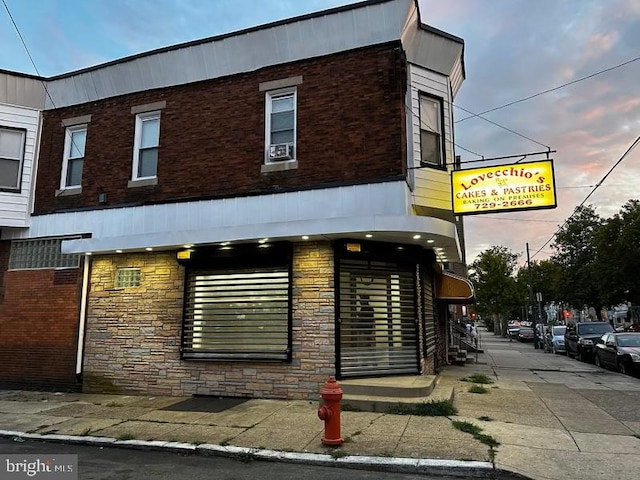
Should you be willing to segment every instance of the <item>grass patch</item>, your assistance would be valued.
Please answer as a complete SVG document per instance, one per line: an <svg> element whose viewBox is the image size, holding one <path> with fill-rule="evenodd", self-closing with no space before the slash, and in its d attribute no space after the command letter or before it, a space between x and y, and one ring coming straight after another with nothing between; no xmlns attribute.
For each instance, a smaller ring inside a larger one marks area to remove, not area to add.
<svg viewBox="0 0 640 480"><path fill-rule="evenodd" d="M389 408L387 413L401 415L428 416L448 416L457 414L457 409L447 401L443 400L437 401L432 399L432 401L415 404L401 405L397 405Z"/></svg>
<svg viewBox="0 0 640 480"><path fill-rule="evenodd" d="M489 392L489 390L481 385L474 385L470 387L469 387L468 391L469 393L482 394Z"/></svg>
<svg viewBox="0 0 640 480"><path fill-rule="evenodd" d="M349 455L347 452L341 449L334 449L329 452L329 453L334 460L336 460L340 458L343 458Z"/></svg>
<svg viewBox="0 0 640 480"><path fill-rule="evenodd" d="M129 433L121 433L117 438L117 440L125 441L127 440L131 440L135 439L135 436L133 434Z"/></svg>
<svg viewBox="0 0 640 480"><path fill-rule="evenodd" d="M462 378L461 381L469 382L479 384L490 384L494 383L494 381L486 375L482 374L473 374L473 375L466 377Z"/></svg>
<svg viewBox="0 0 640 480"><path fill-rule="evenodd" d="M493 449L501 445L500 444L496 439L495 440L492 436L485 434L479 433L473 435L477 440Z"/></svg>
<svg viewBox="0 0 640 480"><path fill-rule="evenodd" d="M452 421L452 425L457 429L463 432L468 433L474 435L478 435L482 432L482 428L470 422L464 421Z"/></svg>
<svg viewBox="0 0 640 480"><path fill-rule="evenodd" d="M478 417L478 420L489 422L489 421L493 421L494 419L488 416L482 416Z"/></svg>

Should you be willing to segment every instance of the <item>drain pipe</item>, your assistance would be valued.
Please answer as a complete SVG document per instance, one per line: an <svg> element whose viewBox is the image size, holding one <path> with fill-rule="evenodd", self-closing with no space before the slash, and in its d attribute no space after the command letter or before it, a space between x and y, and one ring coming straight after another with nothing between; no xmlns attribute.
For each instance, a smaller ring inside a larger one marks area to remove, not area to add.
<svg viewBox="0 0 640 480"><path fill-rule="evenodd" d="M84 255L84 266L80 307L79 318L78 337L77 348L76 367L75 372L77 381L81 383L82 381L82 373L84 349L85 330L86 322L86 312L89 282L89 274L91 263L91 257L88 255Z"/></svg>

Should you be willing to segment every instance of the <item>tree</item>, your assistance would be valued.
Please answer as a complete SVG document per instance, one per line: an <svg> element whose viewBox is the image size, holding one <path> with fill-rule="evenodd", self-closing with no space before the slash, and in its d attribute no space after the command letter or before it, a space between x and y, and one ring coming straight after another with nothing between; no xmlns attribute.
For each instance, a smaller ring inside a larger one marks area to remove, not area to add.
<svg viewBox="0 0 640 480"><path fill-rule="evenodd" d="M525 295L528 295L528 286L531 281L531 290L534 296L538 292L542 294L543 302L548 303L552 301L558 302L563 300L559 295L560 288L562 277L562 267L555 261L549 259L540 261L532 261L528 267L526 265L518 270L517 277L518 284L525 290ZM535 297L531 300L535 303Z"/></svg>
<svg viewBox="0 0 640 480"><path fill-rule="evenodd" d="M517 265L518 255L503 246L495 246L481 253L471 266L470 278L474 286L476 299L476 304L478 312L486 317L494 319L494 330L501 335L506 331L506 316L523 304L524 300L522 290L517 283L514 274Z"/></svg>
<svg viewBox="0 0 640 480"><path fill-rule="evenodd" d="M594 209L591 205L578 207L555 236L555 242L551 246L558 251L552 256L552 260L562 268L562 274L559 284L559 297L578 307L585 305L597 305L601 304L595 266L596 251L595 240L597 234L603 223L601 217L596 214Z"/></svg>
<svg viewBox="0 0 640 480"><path fill-rule="evenodd" d="M606 220L594 237L596 256L594 264L594 270L598 283L599 295L605 306L612 306L628 300L636 305L640 300L640 284L638 272L640 271L640 202L636 200L629 200L621 209L619 213Z"/></svg>

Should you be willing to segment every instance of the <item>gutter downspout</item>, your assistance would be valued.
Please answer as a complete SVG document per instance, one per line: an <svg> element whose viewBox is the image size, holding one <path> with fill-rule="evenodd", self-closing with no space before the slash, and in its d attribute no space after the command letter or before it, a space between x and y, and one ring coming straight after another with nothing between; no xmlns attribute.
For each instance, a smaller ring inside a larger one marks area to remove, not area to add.
<svg viewBox="0 0 640 480"><path fill-rule="evenodd" d="M82 373L84 350L84 345L86 322L86 316L89 281L89 274L91 262L91 257L86 255L84 257L84 266L80 307L79 319L76 368L75 372L77 381L81 383L82 381Z"/></svg>

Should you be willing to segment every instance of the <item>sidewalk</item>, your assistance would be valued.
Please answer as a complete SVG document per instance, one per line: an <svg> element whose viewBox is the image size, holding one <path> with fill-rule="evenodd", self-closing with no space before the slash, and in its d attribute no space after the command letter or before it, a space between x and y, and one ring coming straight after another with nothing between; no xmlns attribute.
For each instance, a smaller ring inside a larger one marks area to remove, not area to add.
<svg viewBox="0 0 640 480"><path fill-rule="evenodd" d="M499 348L501 339L495 337L479 357L479 363L447 367L441 374L439 388L454 388L457 415L450 417L430 417L346 411L342 412L342 433L345 443L339 449L324 447L321 442L323 425L316 415L318 403L302 401L213 399L14 391L0 392L0 436L31 438L142 448L167 448L180 451L312 463L438 474L506 478L516 478L505 472L516 472L532 478L637 478L637 467L640 463L640 422L635 433L626 427L595 435L585 433L579 424L592 421L595 410L586 415L581 409L582 420L568 412L574 423L572 429L547 407L536 390L549 385L527 383L516 376L496 376L491 348ZM495 382L486 386L487 394L468 393L472 383L460 380L476 373L488 375ZM454 421L467 422L480 428L479 432L466 433L454 427ZM494 440L501 444L494 449L489 446ZM567 399L553 397L560 405Z"/></svg>

